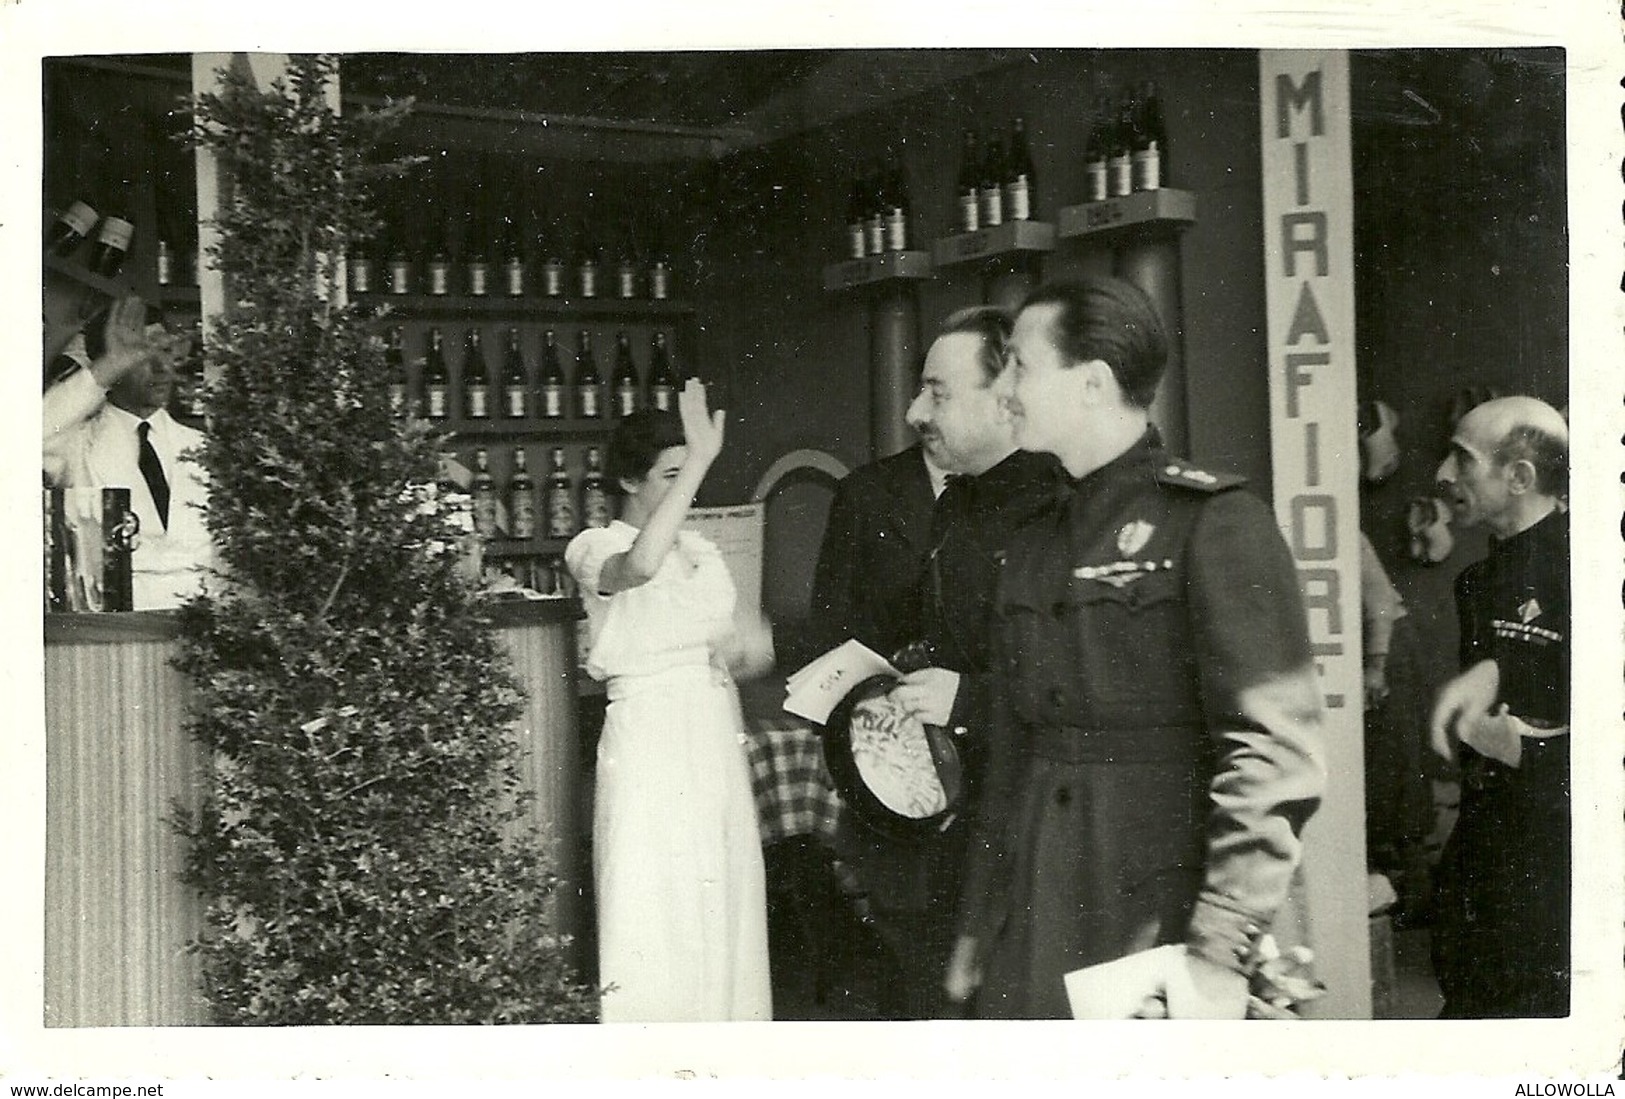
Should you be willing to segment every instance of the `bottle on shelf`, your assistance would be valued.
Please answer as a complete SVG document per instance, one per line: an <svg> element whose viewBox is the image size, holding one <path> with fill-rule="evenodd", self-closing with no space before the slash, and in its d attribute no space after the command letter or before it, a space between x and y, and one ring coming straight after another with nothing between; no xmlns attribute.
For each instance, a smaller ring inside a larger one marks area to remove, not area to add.
<svg viewBox="0 0 1625 1099"><path fill-rule="evenodd" d="M608 492L601 466L600 450L596 445L586 450L586 468L582 488L582 519L584 527L607 527L613 519Z"/></svg>
<svg viewBox="0 0 1625 1099"><path fill-rule="evenodd" d="M1117 120L1112 132L1112 142L1108 158L1107 169L1108 197L1121 197L1131 194L1133 189L1132 153L1136 137L1134 99L1131 95L1125 94L1119 104Z"/></svg>
<svg viewBox="0 0 1625 1099"><path fill-rule="evenodd" d="M539 382L540 396L540 415L549 419L559 419L565 417L567 404L566 398L567 384L555 338L554 330L549 329L544 334L541 377Z"/></svg>
<svg viewBox="0 0 1625 1099"><path fill-rule="evenodd" d="M575 261L576 287L577 291L582 298L591 299L599 296L599 281L602 265L599 245L590 237L584 225L578 237L578 249Z"/></svg>
<svg viewBox="0 0 1625 1099"><path fill-rule="evenodd" d="M481 332L478 327L470 327L467 336L461 374L463 389L463 412L465 417L471 419L487 419L490 415L488 363L484 355Z"/></svg>
<svg viewBox="0 0 1625 1099"><path fill-rule="evenodd" d="M1138 101L1135 144L1131 154L1134 191L1155 190L1166 186L1167 162L1167 143L1166 126L1160 98L1154 81L1146 81L1141 86Z"/></svg>
<svg viewBox="0 0 1625 1099"><path fill-rule="evenodd" d="M489 468L489 457L486 449L478 448L474 455L474 469L470 487L472 502L472 515L475 531L487 537L498 535L498 492L496 482Z"/></svg>
<svg viewBox="0 0 1625 1099"><path fill-rule="evenodd" d="M615 271L615 282L616 298L623 300L630 300L638 297L638 266L632 241L629 236L624 240Z"/></svg>
<svg viewBox="0 0 1625 1099"><path fill-rule="evenodd" d="M449 233L449 220L442 216L438 230L434 235L425 264L427 294L437 296L443 296L450 293L450 266L448 237Z"/></svg>
<svg viewBox="0 0 1625 1099"><path fill-rule="evenodd" d="M121 269L132 242L135 226L131 185L126 181L115 193L97 230L87 260L87 265L93 272L108 278L115 277Z"/></svg>
<svg viewBox="0 0 1625 1099"><path fill-rule="evenodd" d="M591 342L591 332L583 328L578 334L578 350L575 374L576 415L584 419L598 419L604 415L603 384L597 370Z"/></svg>
<svg viewBox="0 0 1625 1099"><path fill-rule="evenodd" d="M508 507L511 538L527 540L534 538L536 531L536 499L534 482L528 471L526 449L523 445L515 447L513 471L508 484Z"/></svg>
<svg viewBox="0 0 1625 1099"><path fill-rule="evenodd" d="M481 222L474 221L467 248L466 271L466 282L468 294L474 297L483 297L489 295L490 269L486 239L487 235Z"/></svg>
<svg viewBox="0 0 1625 1099"><path fill-rule="evenodd" d="M449 371L445 360L442 336L439 327L430 327L428 334L428 340L423 375L424 400L426 417L431 420L446 420L449 415L448 405Z"/></svg>
<svg viewBox="0 0 1625 1099"><path fill-rule="evenodd" d="M398 237L392 243L387 260L388 293L396 295L404 295L411 293L412 281L411 263L405 246Z"/></svg>
<svg viewBox="0 0 1625 1099"><path fill-rule="evenodd" d="M886 249L885 211L888 199L886 170L883 161L877 157L873 162L868 184L865 211L865 250L867 255L881 255Z"/></svg>
<svg viewBox="0 0 1625 1099"><path fill-rule="evenodd" d="M980 166L976 135L968 128L964 133L959 171L956 181L956 197L958 212L956 220L958 231L962 233L976 232L980 227Z"/></svg>
<svg viewBox="0 0 1625 1099"><path fill-rule="evenodd" d="M1018 116L1015 120L1004 173L1004 210L1007 220L1014 221L1035 219L1037 206L1036 173L1023 118Z"/></svg>
<svg viewBox="0 0 1625 1099"><path fill-rule="evenodd" d="M652 242L650 260L648 271L648 290L650 299L659 301L666 300L670 297L672 287L672 262L665 249L663 241L657 232Z"/></svg>
<svg viewBox="0 0 1625 1099"><path fill-rule="evenodd" d="M374 289L374 265L371 248L366 243L359 243L351 250L348 262L351 292L357 294L371 293Z"/></svg>
<svg viewBox="0 0 1625 1099"><path fill-rule="evenodd" d="M385 362L387 374L388 396L391 411L395 416L404 415L407 410L407 375L402 327L393 325L388 332L385 353Z"/></svg>
<svg viewBox="0 0 1625 1099"><path fill-rule="evenodd" d="M617 416L623 418L631 415L638 410L641 404L641 384L626 332L617 332L616 366L612 381Z"/></svg>
<svg viewBox="0 0 1625 1099"><path fill-rule="evenodd" d="M537 244L537 254L542 257L541 270L541 291L544 296L550 298L559 298L565 295L566 274L562 248L556 231L548 231L540 234Z"/></svg>
<svg viewBox="0 0 1625 1099"><path fill-rule="evenodd" d="M51 255L65 256L72 254L85 240L89 239L100 217L95 208L82 199L77 198L64 208L57 211L46 227L44 238L44 249Z"/></svg>
<svg viewBox="0 0 1625 1099"><path fill-rule="evenodd" d="M887 251L903 251L909 247L909 237L910 207L901 155L894 158L887 173L883 214L885 230L885 246Z"/></svg>
<svg viewBox="0 0 1625 1099"><path fill-rule="evenodd" d="M160 238L157 243L156 256L156 282L161 287L168 287L176 284L176 259L174 247L167 238Z"/></svg>
<svg viewBox="0 0 1625 1099"><path fill-rule="evenodd" d="M1085 145L1085 202L1103 201L1111 196L1108 181L1108 164L1113 144L1113 130L1115 122L1108 96L1101 92L1096 98L1094 110L1091 119L1091 129Z"/></svg>
<svg viewBox="0 0 1625 1099"><path fill-rule="evenodd" d="M506 295L511 298L523 297L526 291L523 246L524 235L522 227L516 216L502 218L502 239L501 244L503 284Z"/></svg>
<svg viewBox="0 0 1625 1099"><path fill-rule="evenodd" d="M1001 140L995 136L988 139L981 168L979 218L983 228L992 228L1004 224L1003 188L1005 172L1005 158Z"/></svg>
<svg viewBox="0 0 1625 1099"><path fill-rule="evenodd" d="M528 412L527 396L529 387L526 366L520 342L520 333L518 327L509 327L507 337L507 345L504 357L502 377L502 399L504 414L511 419L521 419L526 417Z"/></svg>
<svg viewBox="0 0 1625 1099"><path fill-rule="evenodd" d="M547 484L544 508L548 538L569 538L578 531L573 488L565 462L564 448L556 446L551 449L551 470Z"/></svg>
<svg viewBox="0 0 1625 1099"><path fill-rule="evenodd" d="M681 390L682 381L674 366L667 346L665 333L657 331L652 335L649 368L649 389L651 406L662 411L676 411L676 394Z"/></svg>
<svg viewBox="0 0 1625 1099"><path fill-rule="evenodd" d="M851 259L862 259L867 253L868 184L860 169L855 175L846 210L846 256Z"/></svg>

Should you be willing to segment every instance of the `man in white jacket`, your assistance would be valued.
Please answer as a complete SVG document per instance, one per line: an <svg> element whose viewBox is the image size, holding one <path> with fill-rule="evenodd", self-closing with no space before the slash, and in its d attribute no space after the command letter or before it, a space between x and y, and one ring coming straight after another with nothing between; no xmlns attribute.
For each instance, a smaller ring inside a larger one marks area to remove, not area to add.
<svg viewBox="0 0 1625 1099"><path fill-rule="evenodd" d="M145 307L140 298L128 297L113 303L103 330L103 347L93 347L89 367L73 370L50 386L43 396L43 472L52 487L122 486L130 488L132 509L140 521L139 538L132 559L134 610L172 608L198 589L202 572L213 564L213 547L200 509L208 494L202 468L186 454L203 443L203 435L174 421L165 410L174 382L174 367L186 343L144 323Z"/></svg>

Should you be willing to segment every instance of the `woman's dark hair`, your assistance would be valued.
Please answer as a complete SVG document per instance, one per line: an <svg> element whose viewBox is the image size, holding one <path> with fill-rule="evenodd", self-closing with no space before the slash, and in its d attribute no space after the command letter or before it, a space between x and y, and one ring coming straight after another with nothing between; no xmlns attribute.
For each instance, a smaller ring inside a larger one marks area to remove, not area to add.
<svg viewBox="0 0 1625 1099"><path fill-rule="evenodd" d="M1022 304L1022 309L1052 303L1059 306L1050 337L1069 364L1099 360L1108 364L1127 401L1138 408L1150 407L1168 358L1168 341L1162 321L1149 297L1135 285L1114 277L1091 277L1044 284L1033 291Z"/></svg>
<svg viewBox="0 0 1625 1099"><path fill-rule="evenodd" d="M607 449L604 469L609 491L621 494L621 479L639 481L648 474L663 451L669 448L686 445L681 421L676 413L657 409L643 409L621 419L611 436Z"/></svg>

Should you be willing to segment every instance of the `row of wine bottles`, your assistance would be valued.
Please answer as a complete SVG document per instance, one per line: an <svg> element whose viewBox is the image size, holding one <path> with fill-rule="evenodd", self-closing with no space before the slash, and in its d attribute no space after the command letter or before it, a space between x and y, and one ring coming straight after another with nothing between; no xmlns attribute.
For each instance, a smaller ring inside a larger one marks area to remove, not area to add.
<svg viewBox="0 0 1625 1099"><path fill-rule="evenodd" d="M506 558L494 564L519 584L540 594L563 598L574 598L578 593L574 579L569 572L562 555L546 555L537 557L526 556ZM582 639L582 643L578 651L583 652L589 651L586 637Z"/></svg>
<svg viewBox="0 0 1625 1099"><path fill-rule="evenodd" d="M684 378L661 330L651 336L646 369L639 369L626 332L616 332L616 365L607 385L598 370L589 329L578 331L574 369L567 375L555 332L549 328L543 335L540 371L533 389L518 330L510 327L495 387L479 327L468 328L464 343L459 387L453 387L442 330L434 326L428 330L422 369L420 401L411 400L402 329L394 326L388 333L386 345L392 404L399 412L415 406L415 412L431 420L462 419L466 420L542 418L546 419L622 417L647 406L674 412Z"/></svg>
<svg viewBox="0 0 1625 1099"><path fill-rule="evenodd" d="M1097 98L1094 114L1095 123L1085 146L1086 201L1093 202L1168 186L1168 141L1162 104L1154 82L1146 81L1136 91L1119 96L1114 109L1110 95L1103 93Z"/></svg>
<svg viewBox="0 0 1625 1099"><path fill-rule="evenodd" d="M134 215L120 204L116 212L101 213L85 199L77 198L55 212L45 223L43 247L48 254L65 257L74 255L87 241L91 244L84 258L85 266L97 274L111 278L120 272L133 241L135 230Z"/></svg>
<svg viewBox="0 0 1625 1099"><path fill-rule="evenodd" d="M667 300L673 295L673 262L661 247L620 249L611 260L597 242L583 232L574 248L564 248L556 237L536 240L534 249L526 249L522 232L503 232L490 241L479 239L464 243L439 233L420 248L411 248L399 234L385 244L359 247L349 258L350 287L354 293L363 293L568 298L601 298Z"/></svg>
<svg viewBox="0 0 1625 1099"><path fill-rule="evenodd" d="M570 471L563 446L552 446L550 468L545 481L540 487L528 469L526 448L521 446L513 448L511 470L505 482L499 482L491 467L491 452L485 448L474 450L472 479L469 486L475 531L487 537L527 540L539 537L554 539L571 537L585 527L606 527L613 518L609 488L603 472L600 447L590 445L585 452L585 468L578 484Z"/></svg>

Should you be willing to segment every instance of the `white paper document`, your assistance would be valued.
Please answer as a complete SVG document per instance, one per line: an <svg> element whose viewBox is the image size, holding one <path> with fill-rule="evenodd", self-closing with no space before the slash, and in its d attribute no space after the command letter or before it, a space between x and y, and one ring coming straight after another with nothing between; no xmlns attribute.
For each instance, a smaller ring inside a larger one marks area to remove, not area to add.
<svg viewBox="0 0 1625 1099"><path fill-rule="evenodd" d="M783 710L821 725L825 723L833 709L854 686L875 675L889 674L895 676L900 674L888 661L856 640L848 640L790 675L787 680L787 694Z"/></svg>
<svg viewBox="0 0 1625 1099"><path fill-rule="evenodd" d="M1184 944L1167 944L1064 974L1064 981L1073 1017L1079 1020L1119 1020L1132 1018L1148 996L1164 991L1167 975L1175 968L1173 955L1185 952Z"/></svg>

